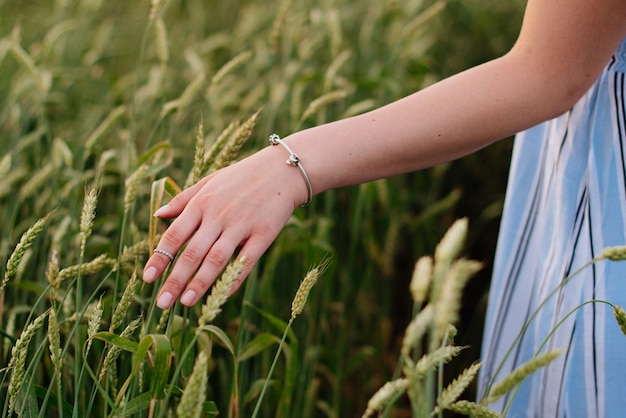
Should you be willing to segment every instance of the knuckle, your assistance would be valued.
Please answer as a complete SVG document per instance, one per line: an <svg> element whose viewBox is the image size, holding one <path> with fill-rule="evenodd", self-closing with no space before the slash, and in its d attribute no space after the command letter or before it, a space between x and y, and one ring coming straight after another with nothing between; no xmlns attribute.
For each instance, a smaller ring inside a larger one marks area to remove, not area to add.
<svg viewBox="0 0 626 418"><path fill-rule="evenodd" d="M162 238L163 242L168 244L177 248L180 247L185 240L183 234L179 230L174 227L170 227L165 233Z"/></svg>
<svg viewBox="0 0 626 418"><path fill-rule="evenodd" d="M263 245L269 245L273 240L280 232L280 228L276 228L276 227L267 223L260 223L262 224L255 225L255 229L251 235L251 239L252 238L256 240Z"/></svg>
<svg viewBox="0 0 626 418"><path fill-rule="evenodd" d="M212 196L208 193L202 193L204 194L199 194L195 196L193 200L193 204L201 207L205 207L211 202L212 198Z"/></svg>
<svg viewBox="0 0 626 418"><path fill-rule="evenodd" d="M199 291L198 294L200 296L206 292L212 284L214 282L210 278L205 275L198 274L194 278L188 287L196 289Z"/></svg>
<svg viewBox="0 0 626 418"><path fill-rule="evenodd" d="M226 263L228 259L224 252L218 249L213 249L207 254L206 261L210 264L217 267L223 267Z"/></svg>
<svg viewBox="0 0 626 418"><path fill-rule="evenodd" d="M178 207L186 205L185 204L189 199L191 194L192 194L190 189L186 189L176 195L170 200L169 205L174 207Z"/></svg>
<svg viewBox="0 0 626 418"><path fill-rule="evenodd" d="M220 209L215 203L215 198L212 193L206 192L207 193L198 194L191 200L189 206L198 211L202 213L204 217L208 216L214 220L220 218L223 214L225 210L224 208Z"/></svg>
<svg viewBox="0 0 626 418"><path fill-rule="evenodd" d="M183 252L180 257L181 257L181 261L188 263L194 264L198 264L202 258L203 254L198 249L194 247L188 246Z"/></svg>
<svg viewBox="0 0 626 418"><path fill-rule="evenodd" d="M257 262L256 257L253 257L248 254L245 254L245 258L243 261L244 272L246 271L250 271L254 266L256 263Z"/></svg>

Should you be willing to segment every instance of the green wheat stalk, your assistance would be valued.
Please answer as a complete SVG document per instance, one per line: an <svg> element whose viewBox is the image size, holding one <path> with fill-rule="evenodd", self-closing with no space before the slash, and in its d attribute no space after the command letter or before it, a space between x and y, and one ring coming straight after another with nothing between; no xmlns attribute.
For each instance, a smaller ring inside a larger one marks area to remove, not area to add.
<svg viewBox="0 0 626 418"><path fill-rule="evenodd" d="M291 315L290 319L286 326L270 369L265 379L251 418L257 417L266 391L270 380L278 361L284 343L287 335L296 317L302 313L310 292L312 288L316 283L319 278L326 270L330 263L330 258L326 257L317 265L310 269L303 279L292 302Z"/></svg>

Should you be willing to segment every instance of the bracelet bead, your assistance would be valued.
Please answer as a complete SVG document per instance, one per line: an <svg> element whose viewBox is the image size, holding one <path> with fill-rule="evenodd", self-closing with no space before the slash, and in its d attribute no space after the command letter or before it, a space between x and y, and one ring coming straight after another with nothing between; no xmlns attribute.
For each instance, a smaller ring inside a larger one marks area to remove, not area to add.
<svg viewBox="0 0 626 418"><path fill-rule="evenodd" d="M312 199L313 193L312 186L309 178L304 168L300 159L286 143L281 139L279 135L275 134L271 134L269 137L269 142L271 146L279 145L283 146L290 154L287 160L286 159L286 164L293 167L297 167L300 171L305 182L307 187L307 200L301 206L305 206L309 204Z"/></svg>

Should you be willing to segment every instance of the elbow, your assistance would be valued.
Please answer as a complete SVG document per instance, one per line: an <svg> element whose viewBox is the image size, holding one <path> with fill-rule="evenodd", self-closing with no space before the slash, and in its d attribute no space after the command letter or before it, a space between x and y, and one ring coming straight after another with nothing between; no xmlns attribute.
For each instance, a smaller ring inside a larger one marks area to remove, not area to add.
<svg viewBox="0 0 626 418"><path fill-rule="evenodd" d="M515 49L508 54L515 62L520 72L520 76L535 93L531 93L538 111L542 112L545 120L558 116L570 110L589 90L600 75L604 66L596 62L585 62L585 60L563 60L543 55L532 54L527 51L520 51Z"/></svg>
<svg viewBox="0 0 626 418"><path fill-rule="evenodd" d="M579 73L577 77L570 77L566 80L554 81L555 85L555 110L558 116L559 115L568 111L587 93L599 76L599 74L592 74L589 72L582 72L584 73Z"/></svg>

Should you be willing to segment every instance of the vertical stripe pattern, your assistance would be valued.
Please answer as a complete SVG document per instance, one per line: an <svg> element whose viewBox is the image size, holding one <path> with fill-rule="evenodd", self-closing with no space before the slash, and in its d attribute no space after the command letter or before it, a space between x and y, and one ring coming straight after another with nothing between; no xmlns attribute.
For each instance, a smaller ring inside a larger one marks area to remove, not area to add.
<svg viewBox="0 0 626 418"><path fill-rule="evenodd" d="M483 342L483 364L479 378L479 396L488 387L537 354L559 348L564 352L552 363L525 380L515 392L489 407L499 411L507 410L507 417L560 417L611 418L624 416L626 409L626 340L613 317L612 307L602 302L588 303L593 300L603 300L626 307L626 262L604 261L591 265L590 260L608 246L626 245L626 102L625 98L626 38L599 79L583 98L566 114L521 133L516 138L507 193L495 261Z"/></svg>

